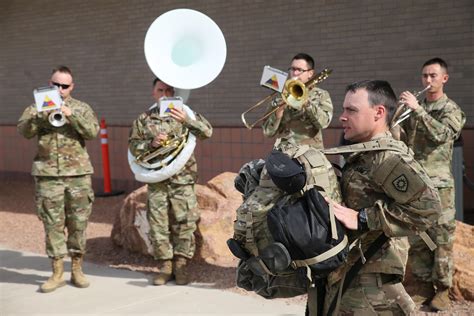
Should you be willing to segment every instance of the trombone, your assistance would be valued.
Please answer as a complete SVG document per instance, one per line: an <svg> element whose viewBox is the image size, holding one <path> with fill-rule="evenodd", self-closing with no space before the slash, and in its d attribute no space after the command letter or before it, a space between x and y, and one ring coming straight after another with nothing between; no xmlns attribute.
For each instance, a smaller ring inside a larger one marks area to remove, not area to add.
<svg viewBox="0 0 474 316"><path fill-rule="evenodd" d="M269 111L260 118L251 124L246 121L245 115L274 97L277 92L274 92L257 103L241 114L241 119L244 125L249 129L251 129L274 113L286 104L299 111L307 101L309 94L309 89L326 79L332 72L333 70L325 69L312 77L305 83L295 78L288 79L285 83L281 96L284 102L282 102Z"/></svg>

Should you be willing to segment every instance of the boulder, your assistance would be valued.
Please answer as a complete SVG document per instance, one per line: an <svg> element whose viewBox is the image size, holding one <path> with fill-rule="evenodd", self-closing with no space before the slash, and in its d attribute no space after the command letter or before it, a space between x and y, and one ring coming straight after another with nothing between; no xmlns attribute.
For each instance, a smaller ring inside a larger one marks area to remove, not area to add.
<svg viewBox="0 0 474 316"><path fill-rule="evenodd" d="M453 281L453 285L450 291L451 295L455 300L460 301L467 300L474 301L474 241L472 237L474 236L474 226L457 221L456 224L455 237L453 253L454 268ZM417 286L415 277L412 274L409 266L408 265L404 283L404 284L408 293L412 296L418 294L419 287Z"/></svg>
<svg viewBox="0 0 474 316"><path fill-rule="evenodd" d="M130 193L125 199L119 212L116 216L111 233L111 237L114 243L131 251L140 253L146 255L152 255L152 251L151 243L148 237L149 225L146 216L147 184Z"/></svg>
<svg viewBox="0 0 474 316"><path fill-rule="evenodd" d="M464 300L474 301L474 238L473 240L474 232L474 226L466 224L461 222L457 222L456 226L454 247L453 251L454 257L454 265L453 286L451 290L451 293L456 300Z"/></svg>
<svg viewBox="0 0 474 316"><path fill-rule="evenodd" d="M196 233L196 240L197 246L195 259L202 260L208 263L223 266L235 265L236 261L228 249L226 243L227 239L233 236L233 222L235 218L235 211L242 202L242 196L234 187L235 173L225 172L212 179L205 185L196 185L197 200L201 215ZM124 201L120 211L115 220L112 231L111 236L114 243L131 251L140 253L151 257L153 252L148 235L149 225L146 218L147 185L144 185L127 196Z"/></svg>

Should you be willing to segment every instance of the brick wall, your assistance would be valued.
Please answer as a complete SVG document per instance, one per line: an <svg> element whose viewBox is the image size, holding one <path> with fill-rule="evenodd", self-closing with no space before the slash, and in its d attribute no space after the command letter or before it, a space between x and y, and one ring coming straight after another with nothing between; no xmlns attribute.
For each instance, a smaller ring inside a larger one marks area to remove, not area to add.
<svg viewBox="0 0 474 316"><path fill-rule="evenodd" d="M63 63L70 66L75 73L76 89L73 94L79 99L91 104L99 115L107 118L109 124L128 126L151 101L150 95L152 75L144 58L143 43L146 31L157 16L171 9L185 7L201 11L211 17L222 29L227 43L227 57L225 66L219 77L209 85L192 91L189 103L208 118L214 126L242 126L239 114L269 92L258 85L264 64L285 70L292 56L301 51L307 52L315 57L318 69L333 68L333 74L320 86L330 92L336 108L336 114L340 112L345 86L349 83L363 79L387 79L397 92L420 89L420 67L426 59L436 56L444 57L451 66L451 79L447 86L447 94L462 106L468 116L467 126L472 127L474 114L472 85L474 70L473 18L474 2L470 0L444 1L322 1L256 1L252 0L236 1L204 0L185 1L163 0L139 0L135 1L115 0L85 1L80 0L58 1L48 0L39 1L17 0L0 2L0 98L2 112L0 124L14 124L24 107L32 102L32 89L47 84L52 66Z"/></svg>

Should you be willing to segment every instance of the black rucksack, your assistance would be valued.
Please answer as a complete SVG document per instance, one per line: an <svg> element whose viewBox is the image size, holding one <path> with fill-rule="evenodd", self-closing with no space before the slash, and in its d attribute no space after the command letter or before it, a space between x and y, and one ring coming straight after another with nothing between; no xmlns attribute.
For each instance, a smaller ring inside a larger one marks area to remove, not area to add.
<svg viewBox="0 0 474 316"><path fill-rule="evenodd" d="M301 198L291 199L287 196L282 197L268 212L266 217L268 230L274 242L259 251L259 256L252 256L239 241L232 238L228 240L228 245L233 254L241 259L237 271L237 285L249 291L253 291L266 298L272 298L291 297L307 293L309 287L319 279L325 278L327 274L344 262L348 252L348 241L342 226L330 211L328 205L321 194L316 188L311 188Z"/></svg>
<svg viewBox="0 0 474 316"><path fill-rule="evenodd" d="M291 261L292 267L303 267L307 266L311 269L312 275L316 278L322 278L343 263L347 256L348 252L348 241L343 226L330 212L329 206L322 195L315 187L305 192L303 196L292 203L280 204L275 205L267 214L267 220L268 228L276 242L282 244L288 251Z"/></svg>

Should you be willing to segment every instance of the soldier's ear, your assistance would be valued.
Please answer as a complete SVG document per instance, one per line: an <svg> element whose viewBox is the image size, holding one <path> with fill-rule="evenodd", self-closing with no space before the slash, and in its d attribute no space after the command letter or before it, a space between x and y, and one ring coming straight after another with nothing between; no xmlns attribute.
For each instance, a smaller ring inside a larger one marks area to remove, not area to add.
<svg viewBox="0 0 474 316"><path fill-rule="evenodd" d="M380 104L381 105L376 105L374 106L375 110L375 120L377 121L381 119L385 120L386 113L386 109L385 106Z"/></svg>
<svg viewBox="0 0 474 316"><path fill-rule="evenodd" d="M449 78L449 74L445 73L444 72L442 80L443 84L447 83L447 82Z"/></svg>

